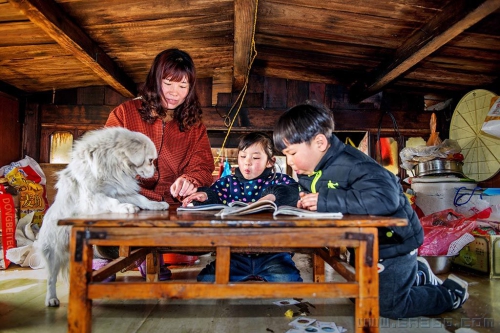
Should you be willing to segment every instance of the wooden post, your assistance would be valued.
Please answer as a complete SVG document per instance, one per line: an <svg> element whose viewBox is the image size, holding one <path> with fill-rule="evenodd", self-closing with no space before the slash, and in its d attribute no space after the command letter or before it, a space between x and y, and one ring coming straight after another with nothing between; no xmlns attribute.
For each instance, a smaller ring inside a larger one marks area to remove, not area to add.
<svg viewBox="0 0 500 333"><path fill-rule="evenodd" d="M325 263L323 259L318 255L315 252L312 256L313 262L313 281L316 282L325 282Z"/></svg>
<svg viewBox="0 0 500 333"><path fill-rule="evenodd" d="M156 249L146 255L146 281L149 282L157 282L159 281L158 272L160 271L159 264L158 256L158 252Z"/></svg>
<svg viewBox="0 0 500 333"><path fill-rule="evenodd" d="M70 267L70 288L68 304L68 332L90 333L92 324L91 320L92 300L88 298L88 284L92 270L92 262L93 254L92 245L88 244L84 238L84 228L73 227L70 242L70 256L73 256ZM74 260L74 257L78 254L77 251L81 251L81 260ZM83 248L77 247L76 243L83 244Z"/></svg>
<svg viewBox="0 0 500 333"><path fill-rule="evenodd" d="M365 228L362 232L366 235L372 234L374 239L373 246L373 253L371 266L368 265L367 258L367 241L360 241L360 245L357 250L355 258L356 280L360 286L359 295L356 299L355 310L355 320L354 327L356 333L379 333L379 280L377 264L378 262L378 251L377 228Z"/></svg>
<svg viewBox="0 0 500 333"><path fill-rule="evenodd" d="M216 258L217 262L216 265L216 269L215 282L218 284L226 284L229 282L230 268L230 247L225 246L223 247L217 247L216 252Z"/></svg>

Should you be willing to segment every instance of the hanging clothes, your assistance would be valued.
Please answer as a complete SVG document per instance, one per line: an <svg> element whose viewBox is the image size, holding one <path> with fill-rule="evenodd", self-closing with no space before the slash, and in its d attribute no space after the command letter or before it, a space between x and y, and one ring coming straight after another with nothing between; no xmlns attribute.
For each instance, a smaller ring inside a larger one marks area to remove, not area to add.
<svg viewBox="0 0 500 333"><path fill-rule="evenodd" d="M231 170L231 166L227 159L226 160L224 163L224 168L222 173L221 176L222 177L228 176L232 174Z"/></svg>

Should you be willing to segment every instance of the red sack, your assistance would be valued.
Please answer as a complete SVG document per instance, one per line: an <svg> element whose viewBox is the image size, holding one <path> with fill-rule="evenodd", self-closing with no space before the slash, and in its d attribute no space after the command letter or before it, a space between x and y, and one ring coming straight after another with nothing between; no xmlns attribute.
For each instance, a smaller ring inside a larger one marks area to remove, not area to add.
<svg viewBox="0 0 500 333"><path fill-rule="evenodd" d="M418 251L420 256L432 256L447 255L451 243L461 238L464 234L469 233L475 228L476 222L458 213L452 209L448 209L425 216L420 219L421 224L424 230L424 242L420 247Z"/></svg>
<svg viewBox="0 0 500 333"><path fill-rule="evenodd" d="M15 236L16 226L16 211L14 201L12 195L8 194L3 191L3 187L4 186L0 185L0 218L1 222L0 243L0 269L5 269L9 266L10 262L6 256L7 250L17 247Z"/></svg>

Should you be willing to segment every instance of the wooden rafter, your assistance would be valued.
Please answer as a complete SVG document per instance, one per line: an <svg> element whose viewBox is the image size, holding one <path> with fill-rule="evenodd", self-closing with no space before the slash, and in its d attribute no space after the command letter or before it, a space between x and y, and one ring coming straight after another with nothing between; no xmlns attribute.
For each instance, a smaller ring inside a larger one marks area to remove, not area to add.
<svg viewBox="0 0 500 333"><path fill-rule="evenodd" d="M19 98L19 97L27 95L27 93L26 92L3 81L0 81L0 94L3 93L5 93L14 97Z"/></svg>
<svg viewBox="0 0 500 333"><path fill-rule="evenodd" d="M71 53L79 60L86 65L95 73L117 91L127 97L134 97L136 94L136 86L132 79L124 73L118 65L78 26L66 15L56 3L51 0L8 0L12 5L21 11L35 24L43 30L60 45Z"/></svg>
<svg viewBox="0 0 500 333"><path fill-rule="evenodd" d="M233 88L235 91L239 91L243 88L252 52L252 37L256 12L257 0L234 0L234 56L233 79Z"/></svg>
<svg viewBox="0 0 500 333"><path fill-rule="evenodd" d="M383 63L376 69L371 74L368 79L363 81L361 90L359 83L353 90L351 96L354 102L362 100L380 91L386 86L409 69L421 61L426 57L479 21L500 8L500 0L469 1L467 0L450 1L443 9L440 14L436 15L419 30L414 34L395 52L395 56L388 62Z"/></svg>

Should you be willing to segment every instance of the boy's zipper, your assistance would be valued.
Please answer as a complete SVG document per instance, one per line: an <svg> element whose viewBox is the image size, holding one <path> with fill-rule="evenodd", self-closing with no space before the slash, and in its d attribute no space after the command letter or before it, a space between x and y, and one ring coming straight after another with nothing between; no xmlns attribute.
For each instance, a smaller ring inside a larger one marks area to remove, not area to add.
<svg viewBox="0 0 500 333"><path fill-rule="evenodd" d="M320 170L314 173L314 179L312 180L311 187L311 191L312 193L316 193L316 189L315 187L317 182L322 175L322 170Z"/></svg>

